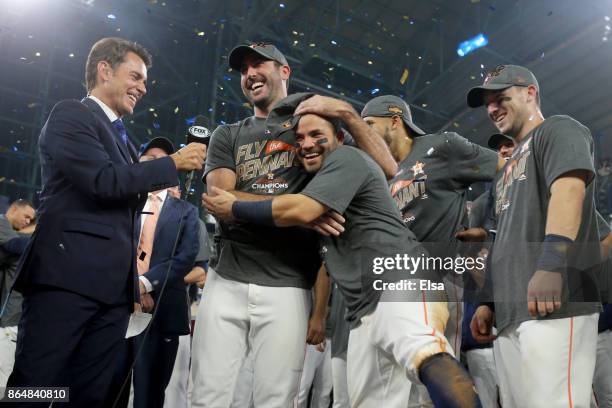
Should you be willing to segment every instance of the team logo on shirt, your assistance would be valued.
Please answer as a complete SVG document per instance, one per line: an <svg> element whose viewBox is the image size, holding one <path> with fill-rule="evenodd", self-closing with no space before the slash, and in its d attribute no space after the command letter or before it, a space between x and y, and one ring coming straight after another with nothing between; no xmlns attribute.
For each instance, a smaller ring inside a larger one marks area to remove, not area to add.
<svg viewBox="0 0 612 408"><path fill-rule="evenodd" d="M265 150L265 155L269 155L276 152L283 151L293 151L295 147L291 145L279 140L271 140L273 141L268 141Z"/></svg>
<svg viewBox="0 0 612 408"><path fill-rule="evenodd" d="M415 177L420 174L424 174L423 167L424 169L425 164L419 161L417 161L413 167L412 165L412 170L414 174Z"/></svg>
<svg viewBox="0 0 612 408"><path fill-rule="evenodd" d="M518 149L514 153L503 169L503 174L496 183L496 193L495 212L498 216L502 212L508 209L511 204L513 197L510 197L510 187L517 181L522 181L527 179L526 170L527 172L527 160L531 154L530 148L532 139L530 138Z"/></svg>
<svg viewBox="0 0 612 408"><path fill-rule="evenodd" d="M281 191L285 191L289 186L289 185L285 179L281 177L275 177L274 173L268 173L265 177L261 178L254 182L251 186L254 191L262 192L266 194L276 194Z"/></svg>
<svg viewBox="0 0 612 408"><path fill-rule="evenodd" d="M263 177L281 168L289 168L294 166L295 150L293 146L281 140L264 140L246 144L239 146L236 150L236 155L235 160L237 177L239 182L250 180L259 177Z"/></svg>

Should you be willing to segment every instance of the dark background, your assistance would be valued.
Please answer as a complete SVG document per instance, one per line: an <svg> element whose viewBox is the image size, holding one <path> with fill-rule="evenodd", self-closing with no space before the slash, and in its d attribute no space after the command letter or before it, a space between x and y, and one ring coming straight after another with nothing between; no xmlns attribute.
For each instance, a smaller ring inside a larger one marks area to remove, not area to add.
<svg viewBox="0 0 612 408"><path fill-rule="evenodd" d="M481 82L485 73L500 64L521 64L533 70L540 83L544 115L569 114L590 128L596 142L596 162L603 175L598 178L598 201L601 212L610 213L612 188L604 167L612 155L611 137L612 127L612 43L609 39L612 11L612 0L502 0L323 0L301 1L225 0L0 0L0 196L0 203L18 198L34 199L40 184L37 145L38 134L52 106L61 99L85 97L84 64L91 45L102 36L119 36L142 43L154 55L154 66L149 72L148 93L126 123L131 139L139 144L159 134L182 144L188 120L201 112L217 124L235 121L253 113L240 90L238 74L227 68L227 54L238 42L267 41L275 43L288 58L293 72L289 92L310 91L345 98L359 110L372 96L390 93L401 95L412 105L415 121L427 131L450 130L483 145L494 130L483 109L471 110L465 106L465 91ZM455 52L459 43L482 32L489 38L489 45L461 58Z"/></svg>

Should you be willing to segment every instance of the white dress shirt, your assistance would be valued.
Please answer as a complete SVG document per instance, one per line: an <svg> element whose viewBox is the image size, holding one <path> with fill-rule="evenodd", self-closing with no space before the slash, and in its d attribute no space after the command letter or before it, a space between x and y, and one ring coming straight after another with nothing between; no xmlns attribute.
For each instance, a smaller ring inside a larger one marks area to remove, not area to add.
<svg viewBox="0 0 612 408"><path fill-rule="evenodd" d="M148 198L142 212L141 219L140 230L142 235L142 228L143 230L145 220L148 215L147 213L150 212L151 203L150 198L153 193L148 193ZM153 290L153 286L147 278L142 275L138 277L145 287L147 294ZM168 195L167 189L157 192L157 196L161 199L160 206L160 211L161 211L166 200ZM159 217L158 220L159 223ZM140 241L140 235L139 238Z"/></svg>

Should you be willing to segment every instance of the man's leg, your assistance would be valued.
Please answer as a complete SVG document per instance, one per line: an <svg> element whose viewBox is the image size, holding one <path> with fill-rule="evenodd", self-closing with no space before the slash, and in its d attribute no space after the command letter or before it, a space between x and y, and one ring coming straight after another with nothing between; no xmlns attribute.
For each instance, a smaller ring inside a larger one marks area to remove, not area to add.
<svg viewBox="0 0 612 408"><path fill-rule="evenodd" d="M164 408L187 408L187 394L189 374L189 368L191 349L191 337L189 334L179 336L179 343L176 357L170 380L166 388L165 393Z"/></svg>
<svg viewBox="0 0 612 408"><path fill-rule="evenodd" d="M345 353L340 356L331 358L332 364L333 394L333 408L350 408L347 381L347 354Z"/></svg>
<svg viewBox="0 0 612 408"><path fill-rule="evenodd" d="M11 327L6 327L0 328L0 390L7 386L6 385L9 376L13 369L15 358L17 331L17 326L13 326ZM0 398L2 398L1 394Z"/></svg>
<svg viewBox="0 0 612 408"><path fill-rule="evenodd" d="M134 370L134 408L162 408L165 397L165 390L171 377L178 348L178 335L168 335L151 329L145 339L145 333L138 336L137 349L142 348L136 362Z"/></svg>
<svg viewBox="0 0 612 408"><path fill-rule="evenodd" d="M69 369L72 385L70 392L71 406L80 407L108 407L107 402L114 397L113 393L117 390L112 387L129 375L129 365L130 361L126 361L125 349L127 344L125 337L129 320L130 306L126 304L121 306L102 306L97 314L90 319L82 338L69 362Z"/></svg>
<svg viewBox="0 0 612 408"><path fill-rule="evenodd" d="M350 331L347 355L347 381L350 407L355 408L402 407L407 407L410 391L410 382L405 378L405 369L387 356L391 355L372 343L371 337L372 331L371 322L372 314L361 318L361 324Z"/></svg>
<svg viewBox="0 0 612 408"><path fill-rule="evenodd" d="M444 335L444 325L449 316L446 302L438 301L431 301L427 299L438 299L440 294L425 292L411 292L403 294L403 301L398 301L397 295L383 296L372 315L372 324L370 335L374 344L393 358L399 365L405 369L405 373L410 381L417 384L421 383L425 386L434 405L449 407L479 407L480 405L473 382L466 371L454 357L453 352Z"/></svg>
<svg viewBox="0 0 612 408"><path fill-rule="evenodd" d="M498 385L492 348L483 348L481 349L473 349L466 352L468 370L473 379L483 406L486 407L496 407L498 396Z"/></svg>
<svg viewBox="0 0 612 408"><path fill-rule="evenodd" d="M331 359L331 341L327 338L325 341L325 348L322 353L317 351L321 356L321 360L315 373L315 377L313 382L312 389L311 408L328 408L330 404L330 399L332 388Z"/></svg>
<svg viewBox="0 0 612 408"><path fill-rule="evenodd" d="M231 408L251 408L254 406L253 399L253 376L254 378L253 369L253 354L249 352L240 370L234 392Z"/></svg>
<svg viewBox="0 0 612 408"><path fill-rule="evenodd" d="M522 369L520 364L521 358L518 336L516 330L518 325L513 325L503 329L499 334L493 345L493 349L496 373L499 384L501 403L504 408L520 408L525 407Z"/></svg>
<svg viewBox="0 0 612 408"><path fill-rule="evenodd" d="M254 285L249 285L249 315L251 324L250 339L254 362L254 402L256 407L287 407L292 405L297 397L306 346L306 336L308 320L312 302L311 294L309 290L290 287L270 287Z"/></svg>
<svg viewBox="0 0 612 408"><path fill-rule="evenodd" d="M597 403L599 407L612 407L612 330L607 330L598 334L598 339L596 365L593 383L593 390Z"/></svg>
<svg viewBox="0 0 612 408"><path fill-rule="evenodd" d="M560 407L589 408L597 350L597 332L598 314L547 320L535 320L524 322L517 328L520 344L522 369L522 377L524 378L526 406L537 408L551 408Z"/></svg>
<svg viewBox="0 0 612 408"><path fill-rule="evenodd" d="M323 353L316 350L316 346L312 345L307 345L299 389L297 408L306 408L308 405L308 397L310 393L311 386L313 386L313 381L318 368L322 361Z"/></svg>
<svg viewBox="0 0 612 408"><path fill-rule="evenodd" d="M71 378L68 370L73 354L80 342L89 321L99 311L99 305L88 299L70 292L40 287L24 295L22 316L19 325L15 358L15 364L6 387L71 386ZM78 390L70 388L70 400ZM42 404L32 404L32 406L39 406ZM30 406L25 403L19 406Z"/></svg>
<svg viewBox="0 0 612 408"><path fill-rule="evenodd" d="M224 279L213 270L209 269L207 280L199 307L194 332L192 348L192 377L193 381L192 402L192 408L207 407L228 407L231 403L238 373L246 355L248 326L247 316L249 285L242 283Z"/></svg>
<svg viewBox="0 0 612 408"><path fill-rule="evenodd" d="M448 300L448 307L449 317L444 334L457 357L458 356L461 348L461 334L463 318L463 280L462 276L455 273L449 273L444 276L444 283Z"/></svg>

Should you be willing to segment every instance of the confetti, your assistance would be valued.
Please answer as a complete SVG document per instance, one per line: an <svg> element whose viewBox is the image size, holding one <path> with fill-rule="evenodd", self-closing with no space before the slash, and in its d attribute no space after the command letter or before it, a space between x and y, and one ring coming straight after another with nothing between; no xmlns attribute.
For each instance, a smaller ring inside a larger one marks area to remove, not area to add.
<svg viewBox="0 0 612 408"><path fill-rule="evenodd" d="M174 114L177 114L179 112L179 108L177 105L174 110Z"/></svg>
<svg viewBox="0 0 612 408"><path fill-rule="evenodd" d="M401 85L404 85L408 79L409 77L409 70L408 68L404 68L404 69L399 82L400 82Z"/></svg>

